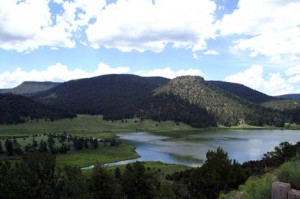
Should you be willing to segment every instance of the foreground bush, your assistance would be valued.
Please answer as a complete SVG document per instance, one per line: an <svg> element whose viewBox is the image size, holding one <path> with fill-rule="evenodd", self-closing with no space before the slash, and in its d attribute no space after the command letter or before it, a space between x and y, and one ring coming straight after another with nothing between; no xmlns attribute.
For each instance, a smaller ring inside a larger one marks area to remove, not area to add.
<svg viewBox="0 0 300 199"><path fill-rule="evenodd" d="M280 167L278 171L278 177L279 181L287 183L290 183L293 189L294 188L300 190L300 157L298 157L295 161L287 162Z"/></svg>
<svg viewBox="0 0 300 199"><path fill-rule="evenodd" d="M261 177L252 177L247 180L245 184L240 186L238 191L234 191L227 194L223 194L218 198L221 199L269 199L271 198L271 194L272 184L274 180L271 174L267 174Z"/></svg>

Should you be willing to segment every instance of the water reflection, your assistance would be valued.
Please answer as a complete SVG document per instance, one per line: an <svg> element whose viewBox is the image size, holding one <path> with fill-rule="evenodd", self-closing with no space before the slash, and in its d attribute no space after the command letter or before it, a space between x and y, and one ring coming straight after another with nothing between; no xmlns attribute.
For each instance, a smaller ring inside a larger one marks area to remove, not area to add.
<svg viewBox="0 0 300 199"><path fill-rule="evenodd" d="M178 140L178 141L170 139L172 137L155 135L147 132L127 133L119 134L118 136L127 143L136 146L136 152L142 157L134 161L159 161L172 164L180 164L190 166L199 166L205 160L206 152L209 150L215 150L219 147L222 147L228 154L231 159L235 159L241 163L250 160L257 160L262 158L263 154L274 149L275 146L284 141L295 143L300 140L300 131L280 130L233 130L227 131L211 131L189 134L184 134L185 140Z"/></svg>

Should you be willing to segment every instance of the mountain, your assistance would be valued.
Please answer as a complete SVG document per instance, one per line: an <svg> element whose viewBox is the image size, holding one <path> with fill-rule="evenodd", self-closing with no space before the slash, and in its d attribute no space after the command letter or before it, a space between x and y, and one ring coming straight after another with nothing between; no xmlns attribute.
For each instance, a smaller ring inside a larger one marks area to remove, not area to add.
<svg viewBox="0 0 300 199"><path fill-rule="evenodd" d="M69 81L47 91L38 94L34 96L34 99L53 106L66 108L76 113L89 114L103 114L105 119L117 119L130 118L134 117L137 110L138 105L146 101L152 95L152 91L160 86L169 82L171 80L160 77L142 77L124 74L125 75L105 75L97 77L75 80Z"/></svg>
<svg viewBox="0 0 300 199"><path fill-rule="evenodd" d="M28 95L36 93L43 91L45 91L57 86L62 83L52 82L40 82L30 81L26 81L14 88L10 89L1 89L0 93L9 93L21 95Z"/></svg>
<svg viewBox="0 0 300 199"><path fill-rule="evenodd" d="M23 96L10 94L0 94L0 124L12 124L21 123L29 120L38 119L46 119L53 120L65 118L73 118L75 115L67 111L55 108L52 108L28 98Z"/></svg>
<svg viewBox="0 0 300 199"><path fill-rule="evenodd" d="M0 89L0 94L3 93L10 93L8 92L12 89Z"/></svg>
<svg viewBox="0 0 300 199"><path fill-rule="evenodd" d="M278 111L271 110L250 102L239 97L231 94L217 87L206 81L202 78L197 76L187 76L183 77L179 77L172 80L167 84L155 90L156 95L172 95L177 97L182 100L200 108L206 110L209 115L214 118L214 121L218 124L229 126L241 124L247 124L260 126L263 125L283 125L283 122L286 118Z"/></svg>
<svg viewBox="0 0 300 199"><path fill-rule="evenodd" d="M294 122L299 123L300 123L300 100L298 99L278 99L276 100L269 101L261 104L263 105L261 106L275 110L278 110L286 114L287 115L291 115Z"/></svg>
<svg viewBox="0 0 300 199"><path fill-rule="evenodd" d="M277 98L288 99L300 99L300 94L288 94L284 95L276 96Z"/></svg>
<svg viewBox="0 0 300 199"><path fill-rule="evenodd" d="M278 111L268 109L256 104L252 103L218 87L200 77L188 76L176 78L172 80L160 77L141 77L133 75L106 75L97 77L84 79L74 80L64 83L47 91L36 94L33 98L38 101L57 107L64 108L76 113L87 114L103 114L104 118L108 120L121 119L136 117L158 120L173 120L177 122L184 122L195 127L199 127L214 126L218 124L228 126L241 124L260 125L282 125L287 118Z"/></svg>
<svg viewBox="0 0 300 199"><path fill-rule="evenodd" d="M276 98L265 94L250 88L243 85L242 84L234 83L219 81L208 81L208 83L225 91L232 94L237 96L241 98L257 104L265 102L276 99Z"/></svg>

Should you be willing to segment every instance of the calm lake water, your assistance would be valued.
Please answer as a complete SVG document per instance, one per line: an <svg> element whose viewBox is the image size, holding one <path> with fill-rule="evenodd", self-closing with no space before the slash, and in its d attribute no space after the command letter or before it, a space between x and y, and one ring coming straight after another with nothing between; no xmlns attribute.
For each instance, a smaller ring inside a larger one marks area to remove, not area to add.
<svg viewBox="0 0 300 199"><path fill-rule="evenodd" d="M216 131L211 131L195 133L184 133L183 139L173 139L167 136L161 136L146 132L126 133L118 134L119 138L123 140L123 142L130 144L136 147L136 151L141 157L134 160L124 161L108 164L111 165L116 165L138 161L160 161L164 163L172 163L190 166L199 166L205 160L206 152L209 150L215 150L219 147L223 148L228 154L230 159L235 159L239 162L242 163L249 160L257 160L262 158L263 154L274 149L280 142L287 141L293 143L300 141L300 131L292 130L218 130Z"/></svg>

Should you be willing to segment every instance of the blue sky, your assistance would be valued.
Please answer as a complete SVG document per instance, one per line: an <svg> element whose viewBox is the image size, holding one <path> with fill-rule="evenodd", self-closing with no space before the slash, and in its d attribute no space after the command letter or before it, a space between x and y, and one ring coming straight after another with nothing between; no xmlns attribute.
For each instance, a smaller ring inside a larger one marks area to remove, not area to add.
<svg viewBox="0 0 300 199"><path fill-rule="evenodd" d="M0 88L8 88L13 87L25 81L64 81L113 73L127 73L145 76L161 76L172 78L182 75L199 75L208 80L220 80L240 83L271 95L290 93L300 93L300 0L121 0L1 0L0 5Z"/></svg>

